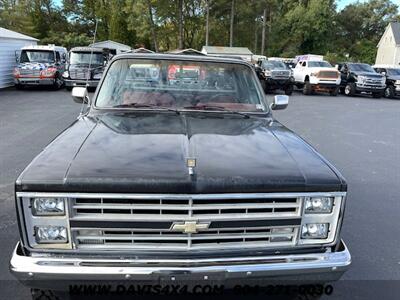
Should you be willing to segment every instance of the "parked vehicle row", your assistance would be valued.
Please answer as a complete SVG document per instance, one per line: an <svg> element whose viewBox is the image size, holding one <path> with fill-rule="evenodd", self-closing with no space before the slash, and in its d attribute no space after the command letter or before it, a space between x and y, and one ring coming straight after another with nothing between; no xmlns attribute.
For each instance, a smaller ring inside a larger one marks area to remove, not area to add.
<svg viewBox="0 0 400 300"><path fill-rule="evenodd" d="M302 90L304 95L309 95L316 92L326 92L335 97L339 92L348 96L354 96L358 94L369 94L376 98L380 98L384 96L388 98L393 98L400 95L400 67L392 66L377 66L371 67L369 64L348 62L341 63L334 67L321 56L315 55L301 55L292 60L288 59L268 58L257 62L255 68L265 92L272 91L278 89L284 90L286 94L290 95L294 86ZM294 67L288 67L296 60L297 62Z"/></svg>
<svg viewBox="0 0 400 300"><path fill-rule="evenodd" d="M100 80L105 66L109 59L109 55L106 49L86 47L79 47L71 49L69 53L66 48L53 45L41 45L25 46L21 50L16 56L17 66L14 70L14 82L17 89L21 89L27 86L43 85L52 86L57 89L65 85L69 91L75 86L85 86L91 88L95 88Z"/></svg>

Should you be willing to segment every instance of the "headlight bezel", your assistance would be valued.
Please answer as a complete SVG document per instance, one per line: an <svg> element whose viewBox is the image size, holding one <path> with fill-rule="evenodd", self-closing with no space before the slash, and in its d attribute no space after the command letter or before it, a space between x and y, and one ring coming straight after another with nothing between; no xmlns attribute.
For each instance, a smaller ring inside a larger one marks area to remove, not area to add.
<svg viewBox="0 0 400 300"><path fill-rule="evenodd" d="M70 208L68 204L68 197L53 195L48 193L17 193L17 204L20 205L18 208L20 220L20 224L24 224L23 232L25 232L23 236L24 237L23 241L26 246L33 251L46 251L69 250L73 249L72 244L72 240L70 226L69 222ZM50 215L34 215L33 201L38 198L62 198L64 201L64 215L56 214ZM66 229L67 242L63 241L58 241L38 242L36 235L36 227L47 227L45 226L61 227L65 227ZM20 198L20 194L24 195Z"/></svg>
<svg viewBox="0 0 400 300"><path fill-rule="evenodd" d="M345 192L341 193L321 193L318 195L314 195L310 197L333 197L333 207L331 213L305 213L305 197L303 200L303 207L302 212L301 225L299 231L298 241L297 245L310 246L320 246L332 246L337 244L343 219L344 209L346 194ZM302 238L302 233L303 225L310 224L324 224L329 223L328 230L328 234L327 238L322 239L314 238Z"/></svg>

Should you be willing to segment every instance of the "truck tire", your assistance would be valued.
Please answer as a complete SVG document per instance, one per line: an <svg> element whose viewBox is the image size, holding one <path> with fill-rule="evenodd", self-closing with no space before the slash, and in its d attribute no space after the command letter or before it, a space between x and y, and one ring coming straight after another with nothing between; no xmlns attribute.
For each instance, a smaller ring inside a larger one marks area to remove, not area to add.
<svg viewBox="0 0 400 300"><path fill-rule="evenodd" d="M390 86L392 85L388 86L387 86L385 90L384 96L387 98L391 99L395 98L395 90L394 86Z"/></svg>
<svg viewBox="0 0 400 300"><path fill-rule="evenodd" d="M348 83L345 88L345 95L348 96L355 96L356 92L356 87L355 83Z"/></svg>
<svg viewBox="0 0 400 300"><path fill-rule="evenodd" d="M55 91L56 90L60 89L63 85L64 83L60 75L61 74L56 74L55 80L52 87Z"/></svg>
<svg viewBox="0 0 400 300"><path fill-rule="evenodd" d="M289 95L288 96L292 95L293 91L293 85L290 85L286 87L284 91L285 91L285 95Z"/></svg>
<svg viewBox="0 0 400 300"><path fill-rule="evenodd" d="M303 94L306 95L311 95L312 93L312 88L310 83L307 79L307 81L305 81L303 89Z"/></svg>

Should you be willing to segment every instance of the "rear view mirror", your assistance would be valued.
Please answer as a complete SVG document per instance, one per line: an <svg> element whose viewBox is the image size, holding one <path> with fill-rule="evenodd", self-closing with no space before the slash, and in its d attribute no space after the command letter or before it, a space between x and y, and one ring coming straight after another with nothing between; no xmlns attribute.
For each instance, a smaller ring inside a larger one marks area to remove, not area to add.
<svg viewBox="0 0 400 300"><path fill-rule="evenodd" d="M284 109L288 106L289 100L289 96L283 95L276 95L272 104L271 105L271 109L274 110L280 110Z"/></svg>
<svg viewBox="0 0 400 300"><path fill-rule="evenodd" d="M74 87L72 91L72 97L75 103L89 103L89 98L87 89L84 87Z"/></svg>

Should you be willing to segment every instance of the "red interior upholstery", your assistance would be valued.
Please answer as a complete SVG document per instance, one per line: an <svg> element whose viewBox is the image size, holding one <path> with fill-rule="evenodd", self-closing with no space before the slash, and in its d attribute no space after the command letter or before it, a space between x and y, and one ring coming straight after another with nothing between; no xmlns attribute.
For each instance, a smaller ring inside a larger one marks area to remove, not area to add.
<svg viewBox="0 0 400 300"><path fill-rule="evenodd" d="M169 94L165 93L153 92L131 91L126 91L123 95L123 104L129 104L134 103L147 105L168 106L172 106L174 103L174 98Z"/></svg>

